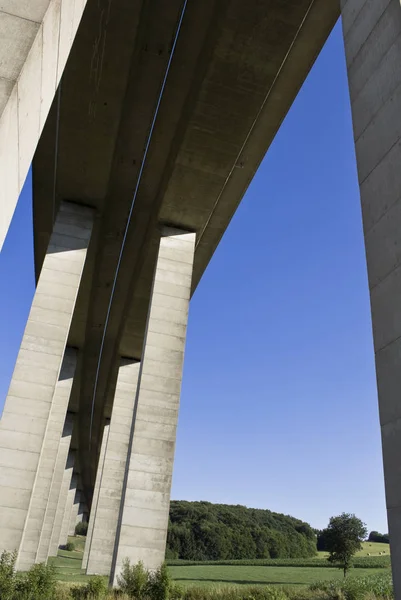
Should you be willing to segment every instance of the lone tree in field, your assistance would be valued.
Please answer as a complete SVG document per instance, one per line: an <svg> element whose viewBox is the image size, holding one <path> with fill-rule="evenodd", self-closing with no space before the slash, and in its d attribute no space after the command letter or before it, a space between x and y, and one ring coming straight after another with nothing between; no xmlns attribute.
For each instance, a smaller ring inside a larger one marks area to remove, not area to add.
<svg viewBox="0 0 401 600"><path fill-rule="evenodd" d="M339 563L344 573L345 578L351 566L352 557L357 551L362 549L361 542L367 537L367 530L365 524L353 514L342 513L340 516L332 517L327 528L322 532L324 536L326 548L329 553L329 561L335 563Z"/></svg>

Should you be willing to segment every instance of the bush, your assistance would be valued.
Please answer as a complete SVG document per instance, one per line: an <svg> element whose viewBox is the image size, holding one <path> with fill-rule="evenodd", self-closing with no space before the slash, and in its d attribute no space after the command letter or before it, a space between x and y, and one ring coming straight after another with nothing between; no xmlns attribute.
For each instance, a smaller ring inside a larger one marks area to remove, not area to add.
<svg viewBox="0 0 401 600"><path fill-rule="evenodd" d="M316 582L309 587L313 591L318 590L326 592L332 598L345 598L345 600L360 600L370 595L387 600L393 599L393 590L391 573L377 574L379 575L360 577L354 577L340 581Z"/></svg>
<svg viewBox="0 0 401 600"><path fill-rule="evenodd" d="M78 522L75 528L75 533L76 535L85 536L87 535L88 526L88 522L86 521L80 521L82 522Z"/></svg>
<svg viewBox="0 0 401 600"><path fill-rule="evenodd" d="M64 547L65 550L71 552L75 550L75 546L73 542L67 542L67 543Z"/></svg>
<svg viewBox="0 0 401 600"><path fill-rule="evenodd" d="M106 595L107 591L107 585L105 580L101 575L91 577L87 583L83 586L78 586L71 588L70 592L73 599L76 600L97 600L102 598Z"/></svg>
<svg viewBox="0 0 401 600"><path fill-rule="evenodd" d="M161 567L157 570L153 572L148 573L147 591L147 595L153 600L168 600L171 583L171 577L168 571L167 565L164 562Z"/></svg>
<svg viewBox="0 0 401 600"><path fill-rule="evenodd" d="M13 600L54 600L57 585L53 566L47 565L40 563L32 566L29 571L16 580L15 589L15 596L13 596Z"/></svg>
<svg viewBox="0 0 401 600"><path fill-rule="evenodd" d="M136 564L131 566L129 559L124 559L121 574L117 576L117 583L121 590L131 598L135 598L136 600L140 600L146 596L148 583L149 574L141 561Z"/></svg>
<svg viewBox="0 0 401 600"><path fill-rule="evenodd" d="M206 587L191 587L184 589L182 599L185 600L289 600L287 595L281 587L271 586L237 586L215 587L208 588Z"/></svg>
<svg viewBox="0 0 401 600"><path fill-rule="evenodd" d="M16 580L15 569L15 565L17 557L17 552L10 553L10 552L3 551L0 557L0 596L1 600L13 600L15 589Z"/></svg>

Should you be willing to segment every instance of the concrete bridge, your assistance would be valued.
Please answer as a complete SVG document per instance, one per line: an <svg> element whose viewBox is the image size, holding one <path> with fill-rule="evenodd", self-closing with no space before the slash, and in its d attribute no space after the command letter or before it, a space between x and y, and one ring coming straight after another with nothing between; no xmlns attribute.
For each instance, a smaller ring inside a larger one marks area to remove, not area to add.
<svg viewBox="0 0 401 600"><path fill-rule="evenodd" d="M83 562L89 573L108 574L113 584L125 557L154 569L164 560L173 459L189 301L232 216L331 29L342 12L371 297L390 538L397 599L401 597L401 145L401 8L399 0L134 0L3 0L0 6L0 248L3 241L29 167L33 163L34 244L37 287L0 424L0 550L18 550L18 568L22 570L55 554L79 518L89 514L89 529Z"/></svg>

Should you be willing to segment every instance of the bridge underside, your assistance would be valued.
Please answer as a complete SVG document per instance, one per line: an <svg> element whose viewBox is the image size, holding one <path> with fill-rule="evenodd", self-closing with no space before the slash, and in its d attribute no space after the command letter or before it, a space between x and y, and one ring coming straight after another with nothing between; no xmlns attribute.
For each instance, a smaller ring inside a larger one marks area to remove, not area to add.
<svg viewBox="0 0 401 600"><path fill-rule="evenodd" d="M34 0L28 12L39 7L30 36L23 30L16 45L14 71L0 102L0 244L8 227L29 162L33 155L35 261L37 286L0 423L0 551L18 549L18 569L23 570L55 554L81 514L92 512L84 559L88 573L110 574L113 585L124 559L143 560L150 569L160 565L164 556L189 300L258 166L340 13L337 0L142 0L78 0ZM401 600L401 428L401 170L401 9L399 0L341 0L341 7L368 271L378 387L387 505L395 596ZM26 19L27 3L8 0L0 6L0 28L10 21L7 10L18 11L18 21ZM0 39L0 57L8 53L6 40Z"/></svg>
<svg viewBox="0 0 401 600"><path fill-rule="evenodd" d="M69 410L79 415L71 446L76 449L86 498L91 503L104 420L111 415L119 356L140 360L161 223L196 233L192 294L196 288L209 261L258 166L340 13L337 0L269 0L207 0L187 3L164 89L160 95L183 8L182 0L135 1L89 0L56 97L33 160L34 198L34 229L36 272L39 276L60 201L67 200L96 209L95 224L67 344L80 350ZM152 130L152 122L159 102L157 117Z"/></svg>

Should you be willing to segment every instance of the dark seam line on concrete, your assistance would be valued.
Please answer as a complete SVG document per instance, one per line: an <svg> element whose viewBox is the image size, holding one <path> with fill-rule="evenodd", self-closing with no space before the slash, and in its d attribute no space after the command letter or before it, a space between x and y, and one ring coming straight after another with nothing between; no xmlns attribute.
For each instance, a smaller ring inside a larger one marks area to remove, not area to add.
<svg viewBox="0 0 401 600"><path fill-rule="evenodd" d="M381 58L379 62L360 89L354 98L350 95L351 104L354 104L358 99L360 95L363 91L372 78L378 70L391 50L396 44L400 38L401 34L400 32L393 42L388 48ZM381 106L388 100L386 99ZM394 89L393 91L390 93L393 93ZM377 114L377 110L375 114Z"/></svg>
<svg viewBox="0 0 401 600"><path fill-rule="evenodd" d="M401 421L401 416L400 416L384 422L385 423L380 423L380 426L383 427L384 427L392 423L395 423Z"/></svg>
<svg viewBox="0 0 401 600"><path fill-rule="evenodd" d="M387 105L391 103L394 96L400 89L401 87L401 81L390 93L390 94L383 102L378 109L373 115L365 127L358 136L359 137L355 139L355 146L359 141L372 123L375 119L375 118L386 106Z"/></svg>
<svg viewBox="0 0 401 600"><path fill-rule="evenodd" d="M399 143L400 143L401 136L400 135L397 139L391 146L383 155L381 158L375 165L362 180L358 180L359 187L361 188L362 186L370 176L375 170L385 159L394 147Z"/></svg>
<svg viewBox="0 0 401 600"><path fill-rule="evenodd" d="M390 342L381 347L376 350L375 351L375 355L389 347L393 344L400 340L401 339L401 335L399 336Z"/></svg>
<svg viewBox="0 0 401 600"><path fill-rule="evenodd" d="M389 276L396 272L401 268L401 264L397 264L392 270L387 273L386 274L383 278L379 280L376 284L372 285L369 289L370 293L371 293L389 278Z"/></svg>
<svg viewBox="0 0 401 600"><path fill-rule="evenodd" d="M399 261L392 269L392 270L385 273L377 282L370 287L370 292L372 292L384 282L388 279L390 275L399 269L401 265Z"/></svg>
<svg viewBox="0 0 401 600"><path fill-rule="evenodd" d="M91 448L91 442L93 423L94 407L103 349L115 290L120 267L123 255L125 244L129 229L136 198L137 196L152 137L160 106L175 50L188 0L184 0L184 3L179 18L171 50L154 113L144 151L143 157L134 191L133 197L125 228L114 278L104 326L100 348L92 398L91 413L89 432L89 451Z"/></svg>
<svg viewBox="0 0 401 600"><path fill-rule="evenodd" d="M369 34L358 50L350 64L346 64L347 70L348 71L350 70L356 59L360 53L361 51L369 40L369 39L379 24L390 5L390 0L388 2L388 3L381 14L379 16ZM344 39L348 36L349 32L348 32ZM361 12L364 7L363 5L360 12Z"/></svg>
<svg viewBox="0 0 401 600"><path fill-rule="evenodd" d="M13 13L11 13L7 11L1 10L0 12L1 14L5 14L12 17L23 20L30 23L34 23L34 24L38 25L38 30L43 20L44 16L42 19L42 21L35 21L35 20L20 16ZM46 10L45 13L46 15Z"/></svg>
<svg viewBox="0 0 401 600"><path fill-rule="evenodd" d="M388 207L384 212L382 212L378 219L369 227L369 229L364 230L364 235L365 239L370 233L384 218L395 206L395 205L399 203L401 199L401 196L397 196L396 198ZM362 198L361 199L362 208L363 208L364 202Z"/></svg>

